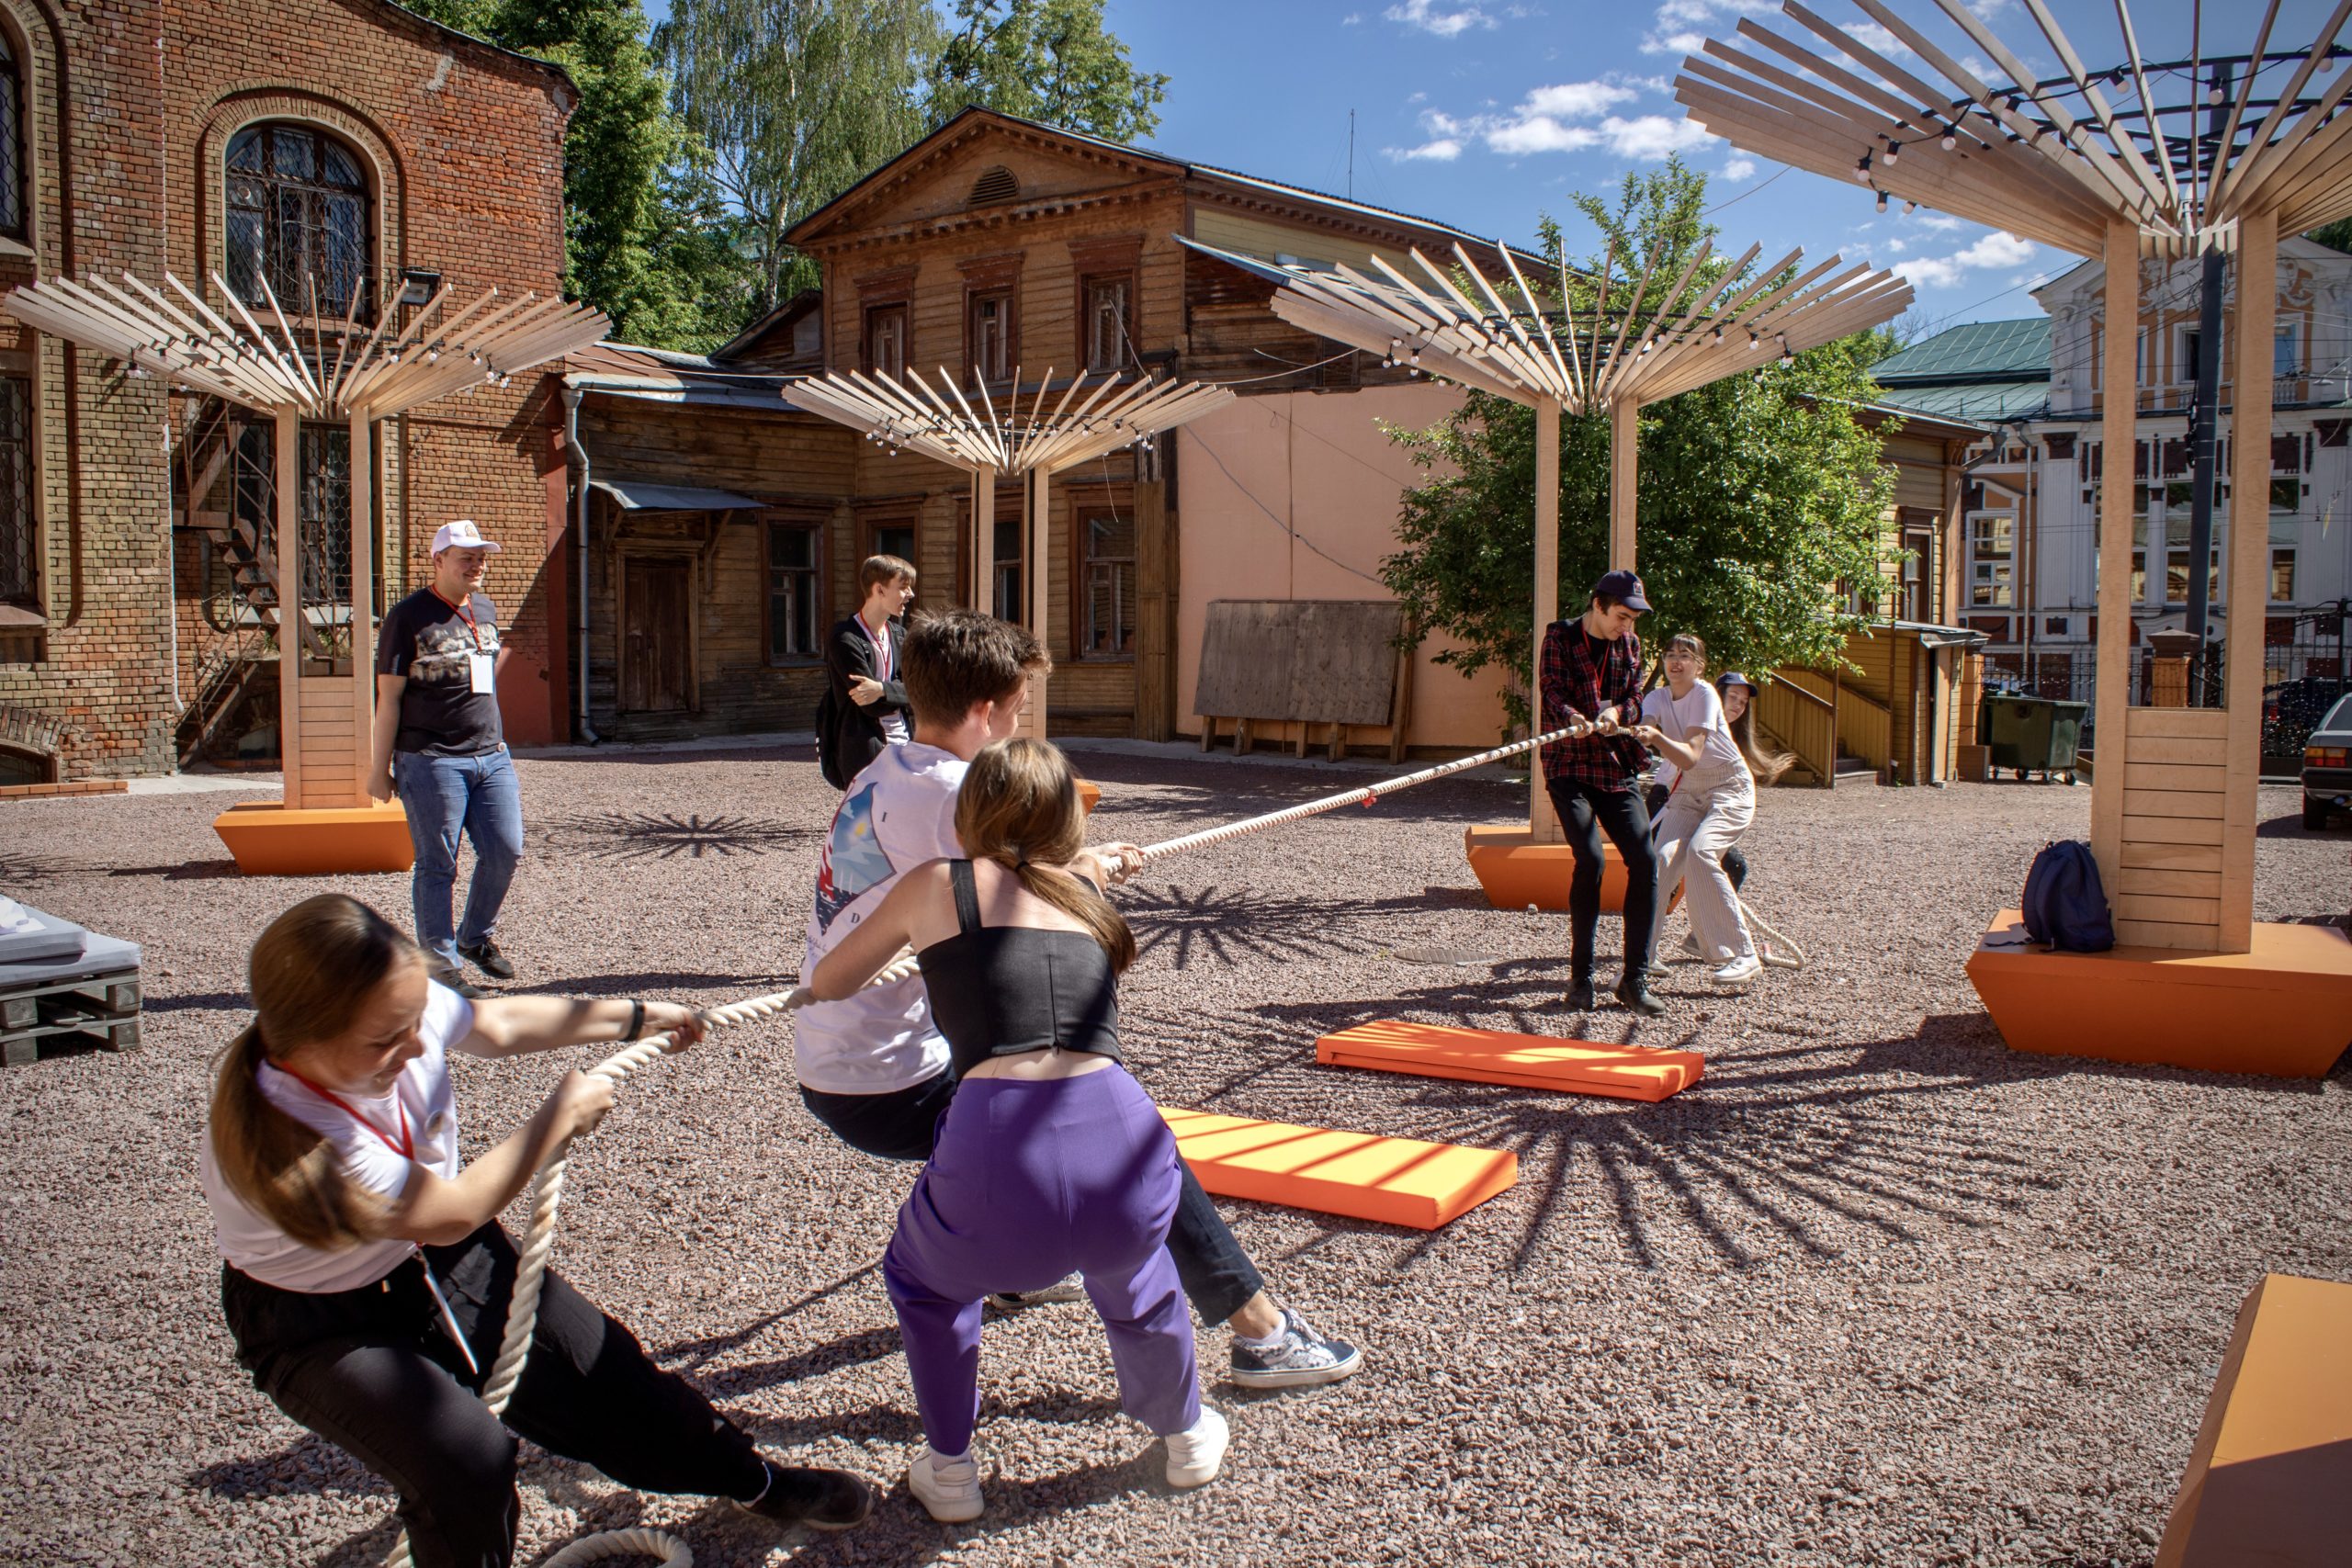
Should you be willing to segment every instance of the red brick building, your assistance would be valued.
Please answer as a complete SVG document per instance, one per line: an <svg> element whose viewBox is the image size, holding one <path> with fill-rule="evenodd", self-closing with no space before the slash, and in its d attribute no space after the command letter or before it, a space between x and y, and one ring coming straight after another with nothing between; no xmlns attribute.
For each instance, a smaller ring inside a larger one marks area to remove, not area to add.
<svg viewBox="0 0 2352 1568"><path fill-rule="evenodd" d="M493 284L505 293L558 290L564 261L561 145L577 92L562 71L451 31L380 0L215 0L198 7L140 0L0 0L0 290L44 277L173 274L228 314L215 275L258 307L261 275L332 354L355 288L368 321L438 275L462 303ZM247 436L235 410L179 393L0 315L0 784L166 772L181 758L256 726L249 749L267 750L276 677L269 601L251 546L273 543L266 424ZM488 583L513 626L502 693L510 737L527 743L561 735L566 713L563 410L546 376L439 400L382 426L376 463L379 596L387 604L421 581L432 530L466 514L504 545ZM301 536L311 599L346 571L347 434L322 426L304 432Z"/></svg>

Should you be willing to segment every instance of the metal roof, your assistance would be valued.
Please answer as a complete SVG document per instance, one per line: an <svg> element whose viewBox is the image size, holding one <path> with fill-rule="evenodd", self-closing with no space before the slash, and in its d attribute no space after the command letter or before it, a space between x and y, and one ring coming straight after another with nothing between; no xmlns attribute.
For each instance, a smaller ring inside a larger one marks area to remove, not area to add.
<svg viewBox="0 0 2352 1568"><path fill-rule="evenodd" d="M1954 385L1898 384L1883 388L1881 402L1897 411L1984 424L2039 415L2048 411L2051 383L2044 380L1973 381Z"/></svg>
<svg viewBox="0 0 2352 1568"><path fill-rule="evenodd" d="M605 342L565 356L563 384L577 390L626 398L708 407L749 409L765 412L789 411L793 406L783 393L798 376L729 369L716 364L709 356Z"/></svg>
<svg viewBox="0 0 2352 1568"><path fill-rule="evenodd" d="M760 508L763 502L732 492L665 484L626 477L592 479L590 488L605 492L628 511L692 512Z"/></svg>
<svg viewBox="0 0 2352 1568"><path fill-rule="evenodd" d="M2051 371L2051 324L2047 316L2025 319L1966 323L1926 338L1870 367L1872 378L1890 389L1904 382L2018 381L2036 379L2047 383Z"/></svg>

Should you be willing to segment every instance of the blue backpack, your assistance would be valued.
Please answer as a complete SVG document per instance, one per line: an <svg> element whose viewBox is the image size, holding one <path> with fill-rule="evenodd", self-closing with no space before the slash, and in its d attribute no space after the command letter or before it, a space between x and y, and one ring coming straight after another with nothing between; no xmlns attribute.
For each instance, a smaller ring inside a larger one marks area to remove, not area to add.
<svg viewBox="0 0 2352 1568"><path fill-rule="evenodd" d="M2099 953L2115 947L2114 929L2097 863L2088 846L2081 841L2051 842L2037 853L2027 876L2022 899L2023 922L2030 941L2060 950Z"/></svg>

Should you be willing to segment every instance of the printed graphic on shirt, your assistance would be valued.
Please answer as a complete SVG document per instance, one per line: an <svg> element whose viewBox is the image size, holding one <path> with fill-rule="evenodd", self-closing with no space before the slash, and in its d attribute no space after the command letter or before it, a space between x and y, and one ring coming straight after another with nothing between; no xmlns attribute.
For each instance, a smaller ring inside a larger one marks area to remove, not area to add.
<svg viewBox="0 0 2352 1568"><path fill-rule="evenodd" d="M478 651L494 657L500 648L495 622L479 621L480 643L460 619L422 625L415 637L415 652L408 671L409 680L427 683L470 682L469 656Z"/></svg>
<svg viewBox="0 0 2352 1568"><path fill-rule="evenodd" d="M841 911L862 895L891 878L896 871L878 841L875 807L876 784L870 784L846 797L836 812L820 863L816 897L816 918L820 932L827 930Z"/></svg>

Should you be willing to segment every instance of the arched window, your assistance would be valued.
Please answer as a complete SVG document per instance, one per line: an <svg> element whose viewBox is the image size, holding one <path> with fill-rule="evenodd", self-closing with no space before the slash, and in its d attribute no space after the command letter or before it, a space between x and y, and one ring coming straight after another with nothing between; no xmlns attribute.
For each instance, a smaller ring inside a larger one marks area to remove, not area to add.
<svg viewBox="0 0 2352 1568"><path fill-rule="evenodd" d="M355 289L360 289L359 313L372 320L373 293L364 286L372 274L374 241L370 195L360 158L345 145L309 125L278 122L250 126L237 133L229 145L226 162L226 243L229 283L249 302L261 302L263 277L284 310L340 317L350 308Z"/></svg>
<svg viewBox="0 0 2352 1568"><path fill-rule="evenodd" d="M6 28L0 28L0 234L20 241L28 239L26 147L24 119L25 96L21 65L14 43Z"/></svg>

